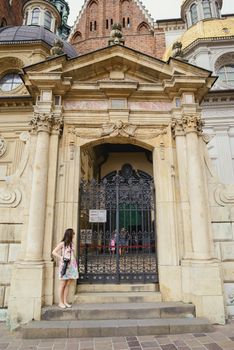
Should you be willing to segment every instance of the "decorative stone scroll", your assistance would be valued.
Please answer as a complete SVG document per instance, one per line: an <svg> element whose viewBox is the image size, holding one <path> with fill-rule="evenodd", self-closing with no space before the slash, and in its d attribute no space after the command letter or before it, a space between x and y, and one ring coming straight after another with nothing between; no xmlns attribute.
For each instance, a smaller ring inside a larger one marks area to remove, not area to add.
<svg viewBox="0 0 234 350"><path fill-rule="evenodd" d="M21 200L22 196L21 192L18 189L12 190L6 188L2 188L1 190L0 188L0 208L13 208L18 206Z"/></svg>
<svg viewBox="0 0 234 350"><path fill-rule="evenodd" d="M131 124L125 123L124 123L120 120L115 123L107 123L102 125L101 137L106 136L115 136L120 135L126 137L134 137L137 127L137 126Z"/></svg>
<svg viewBox="0 0 234 350"><path fill-rule="evenodd" d="M31 131L36 133L40 131L51 133L52 131L59 134L62 132L63 122L63 121L62 117L55 117L54 113L49 114L45 113L41 113L35 112L29 124L31 127Z"/></svg>
<svg viewBox="0 0 234 350"><path fill-rule="evenodd" d="M173 118L172 121L171 125L172 131L174 137L178 136L182 136L186 134L191 132L195 132L199 134L200 135L202 135L203 130L204 122L199 115L195 115L193 116L184 116L180 119Z"/></svg>
<svg viewBox="0 0 234 350"><path fill-rule="evenodd" d="M216 203L220 205L221 206L234 206L234 185L230 185L218 184L215 190L214 191L214 196Z"/></svg>
<svg viewBox="0 0 234 350"><path fill-rule="evenodd" d="M7 149L7 145L6 140L2 137L0 137L0 157L2 157L5 153Z"/></svg>

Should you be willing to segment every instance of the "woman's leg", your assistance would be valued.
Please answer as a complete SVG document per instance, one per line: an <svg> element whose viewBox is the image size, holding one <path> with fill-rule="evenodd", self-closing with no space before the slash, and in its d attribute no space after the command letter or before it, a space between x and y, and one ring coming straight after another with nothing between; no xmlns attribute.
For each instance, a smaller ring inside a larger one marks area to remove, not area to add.
<svg viewBox="0 0 234 350"><path fill-rule="evenodd" d="M64 305L64 298L65 300L64 296L65 286L66 286L67 280L60 280L59 293L59 304L60 306Z"/></svg>
<svg viewBox="0 0 234 350"><path fill-rule="evenodd" d="M69 305L71 304L68 304L67 300L69 289L69 287L72 281L70 278L69 280L67 280L65 285L64 292L64 303L66 306Z"/></svg>

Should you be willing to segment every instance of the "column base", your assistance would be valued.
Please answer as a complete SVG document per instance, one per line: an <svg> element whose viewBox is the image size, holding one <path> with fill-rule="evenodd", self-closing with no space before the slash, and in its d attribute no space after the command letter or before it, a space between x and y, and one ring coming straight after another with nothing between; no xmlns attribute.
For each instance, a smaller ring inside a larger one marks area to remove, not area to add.
<svg viewBox="0 0 234 350"><path fill-rule="evenodd" d="M12 330L16 328L21 324L27 323L32 320L40 320L41 316L41 308L44 302L43 290L44 284L44 264L41 262L20 262L13 265L11 284L9 300L8 307L8 320L9 326Z"/></svg>
<svg viewBox="0 0 234 350"><path fill-rule="evenodd" d="M216 260L183 260L181 263L182 283L183 302L192 302L196 307L196 313L197 317L205 317L215 324L225 324L226 316L224 303L225 304L223 292L223 283L220 263Z"/></svg>

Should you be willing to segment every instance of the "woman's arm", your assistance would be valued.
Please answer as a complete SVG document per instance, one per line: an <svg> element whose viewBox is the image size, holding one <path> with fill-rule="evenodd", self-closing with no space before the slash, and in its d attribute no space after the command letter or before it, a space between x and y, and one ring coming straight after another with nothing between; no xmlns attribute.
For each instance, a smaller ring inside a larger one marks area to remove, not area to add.
<svg viewBox="0 0 234 350"><path fill-rule="evenodd" d="M55 248L52 252L52 255L60 259L62 258L61 251L63 247L64 242L60 242ZM60 254L57 253L60 252Z"/></svg>

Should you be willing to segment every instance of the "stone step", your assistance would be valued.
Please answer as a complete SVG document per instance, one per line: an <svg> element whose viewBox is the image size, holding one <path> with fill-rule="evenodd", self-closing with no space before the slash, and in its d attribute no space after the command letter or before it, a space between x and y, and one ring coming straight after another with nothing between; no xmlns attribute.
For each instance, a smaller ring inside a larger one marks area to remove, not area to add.
<svg viewBox="0 0 234 350"><path fill-rule="evenodd" d="M155 284L151 283L149 284L79 284L77 287L77 293L81 293L104 292L152 292L159 291L159 287L158 284Z"/></svg>
<svg viewBox="0 0 234 350"><path fill-rule="evenodd" d="M145 335L154 335L186 333L204 333L213 331L213 327L206 318L166 318L164 319L140 319L136 320L132 319L124 320L109 320L75 321L32 321L27 325L22 328L23 338L30 339L61 338L94 337L136 336Z"/></svg>
<svg viewBox="0 0 234 350"><path fill-rule="evenodd" d="M195 309L194 305L180 302L159 302L157 303L120 303L108 304L110 303L102 304L74 304L71 309L61 309L57 306L44 307L42 310L42 320L58 321L59 320L94 320L125 319L142 319L165 318L172 318L195 317Z"/></svg>
<svg viewBox="0 0 234 350"><path fill-rule="evenodd" d="M122 293L116 292L105 292L101 293L96 292L98 293L79 293L75 295L74 304L81 303L103 303L101 304L108 303L133 303L140 302L138 303L151 302L159 302L162 300L161 295L161 293L157 292L120 292Z"/></svg>

